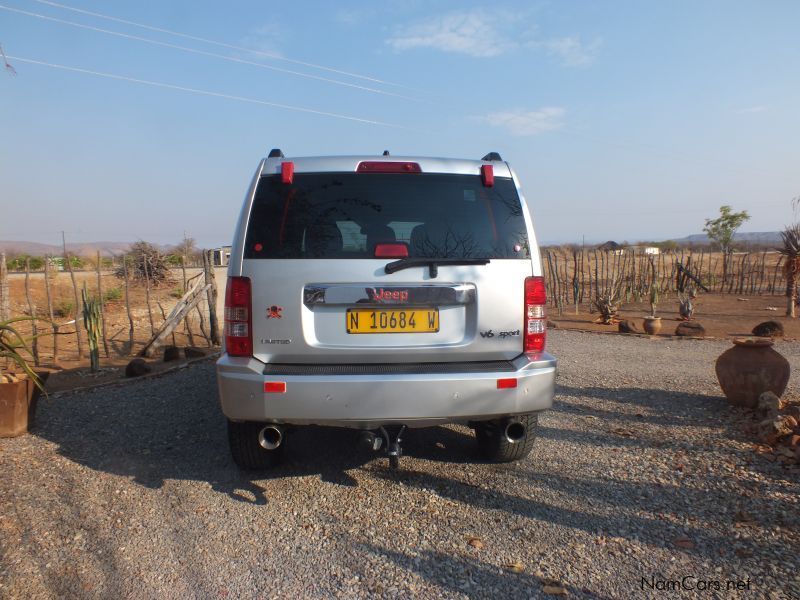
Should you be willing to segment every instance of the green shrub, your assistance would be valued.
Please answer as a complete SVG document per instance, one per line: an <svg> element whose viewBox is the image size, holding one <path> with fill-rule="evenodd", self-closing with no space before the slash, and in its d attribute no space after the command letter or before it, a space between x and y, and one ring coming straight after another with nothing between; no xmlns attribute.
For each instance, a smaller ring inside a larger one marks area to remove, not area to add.
<svg viewBox="0 0 800 600"><path fill-rule="evenodd" d="M33 271L41 270L44 265L44 260L42 257L27 255L29 254L22 254L13 257L7 261L8 269L15 271L25 271L26 265L26 259L29 260L30 268Z"/></svg>
<svg viewBox="0 0 800 600"><path fill-rule="evenodd" d="M55 303L53 310L54 316L61 318L65 318L70 317L74 315L74 305L72 301L66 300L62 300Z"/></svg>
<svg viewBox="0 0 800 600"><path fill-rule="evenodd" d="M104 292L103 297L103 303L109 302L121 300L123 295L122 288L118 287L114 287L109 289Z"/></svg>
<svg viewBox="0 0 800 600"><path fill-rule="evenodd" d="M177 287L170 292L170 296L178 299L182 298L185 293L185 292L182 287Z"/></svg>

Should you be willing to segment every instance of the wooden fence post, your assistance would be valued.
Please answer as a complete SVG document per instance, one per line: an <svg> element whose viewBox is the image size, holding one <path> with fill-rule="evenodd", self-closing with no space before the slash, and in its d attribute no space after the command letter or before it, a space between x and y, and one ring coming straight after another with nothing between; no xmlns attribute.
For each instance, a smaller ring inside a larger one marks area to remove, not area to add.
<svg viewBox="0 0 800 600"><path fill-rule="evenodd" d="M65 258L70 275L73 288L75 319L75 330L78 355L79 360L84 357L81 332L80 321L79 317L81 313L81 306L78 293L78 289L72 264L71 256L68 253Z"/></svg>
<svg viewBox="0 0 800 600"><path fill-rule="evenodd" d="M100 305L99 305L101 325L101 333L105 356L107 359L109 356L109 350L107 340L104 312L104 304L105 300L103 296L101 277L101 257L99 249L97 252L97 260L96 264L97 270L97 292Z"/></svg>
<svg viewBox="0 0 800 600"><path fill-rule="evenodd" d="M206 341L206 345L210 347L212 346L211 341L205 327L205 319L202 311L200 307L201 302L195 303L195 308L199 318L199 326L201 333Z"/></svg>
<svg viewBox="0 0 800 600"><path fill-rule="evenodd" d="M194 340L190 325L190 317L188 313L184 319L184 331L188 338L189 344L194 347ZM182 290L184 294L187 292L186 258L185 254L181 256L181 264L183 283Z"/></svg>
<svg viewBox="0 0 800 600"><path fill-rule="evenodd" d="M145 345L138 355L142 356L152 356L155 351L163 344L166 337L172 333L174 329L190 310L201 301L210 284L203 284L198 281L191 290L186 293L178 302L169 315L165 317L164 322L156 333Z"/></svg>
<svg viewBox="0 0 800 600"><path fill-rule="evenodd" d="M53 360L54 364L58 365L58 349L59 327L55 320L50 285L50 257L45 254L45 271L44 275L45 279L45 288L48 307L48 312L53 332Z"/></svg>
<svg viewBox="0 0 800 600"><path fill-rule="evenodd" d="M207 298L209 309L209 327L212 344L216 345L220 345L220 341L218 331L218 322L216 310L217 298L218 295L215 275L213 271L213 262L211 256L211 250L207 250L203 252L204 270L205 275L204 282L211 285L207 292Z"/></svg>
<svg viewBox="0 0 800 600"><path fill-rule="evenodd" d="M577 315L579 311L578 308L579 302L580 290L578 276L578 254L577 250L573 250L573 263L572 286L574 309L575 314Z"/></svg>
<svg viewBox="0 0 800 600"><path fill-rule="evenodd" d="M143 265L144 269L146 288L145 287L146 295L146 301L151 331L151 335L155 335L155 329L152 312L150 292L150 279L149 256L146 252L142 252Z"/></svg>
<svg viewBox="0 0 800 600"><path fill-rule="evenodd" d="M25 292L30 316L32 317L31 325L32 335L32 346L31 348L35 366L40 366L39 352L38 347L38 330L36 322L36 308L32 301L30 286L30 258L25 258Z"/></svg>
<svg viewBox="0 0 800 600"><path fill-rule="evenodd" d="M134 348L134 323L131 312L129 294L129 284L128 261L128 256L123 254L123 266L125 285L125 300L127 316L129 321L129 345L128 354L132 356Z"/></svg>
<svg viewBox="0 0 800 600"><path fill-rule="evenodd" d="M10 305L9 292L8 275L5 251L0 254L0 321L7 321L10 317Z"/></svg>

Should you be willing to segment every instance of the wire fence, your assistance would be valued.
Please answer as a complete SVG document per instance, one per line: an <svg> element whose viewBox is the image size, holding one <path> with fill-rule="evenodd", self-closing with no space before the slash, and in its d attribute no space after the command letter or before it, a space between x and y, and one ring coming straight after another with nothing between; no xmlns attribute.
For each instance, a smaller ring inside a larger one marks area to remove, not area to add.
<svg viewBox="0 0 800 600"><path fill-rule="evenodd" d="M575 306L613 295L619 302L636 302L647 300L654 288L663 296L678 295L692 290L741 295L784 295L786 287L782 255L776 251L768 251L724 254L720 252L682 250L652 254L642 249L598 250L593 249L546 248L541 252L549 302L561 312L568 306Z"/></svg>
<svg viewBox="0 0 800 600"><path fill-rule="evenodd" d="M0 254L0 322L23 318L12 324L26 339L34 366L83 359L90 355L90 334L101 357L105 358L136 355L169 323L174 308L193 288L202 286L203 294L180 319L179 325L171 328L167 337L174 345L203 346L211 347L219 345L221 332L217 315L217 288L211 251L202 251L193 259L182 257L157 280L152 276L157 270L149 267L146 258L142 276L134 277L136 261L142 262L142 255L120 255L110 262L98 255L84 262L79 270L67 255L61 270L50 257L43 257L40 271L32 269L30 256L25 259L23 269L9 270L4 252ZM85 307L95 302L99 313L95 329L84 316Z"/></svg>

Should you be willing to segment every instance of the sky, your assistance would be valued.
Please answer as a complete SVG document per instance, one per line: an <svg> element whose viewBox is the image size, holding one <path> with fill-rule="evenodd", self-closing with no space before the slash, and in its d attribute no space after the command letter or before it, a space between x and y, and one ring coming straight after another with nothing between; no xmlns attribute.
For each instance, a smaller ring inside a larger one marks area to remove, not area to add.
<svg viewBox="0 0 800 600"><path fill-rule="evenodd" d="M247 186L260 159L276 146L288 156L381 154L476 158L495 150L517 170L541 242L665 240L697 233L724 203L752 215L741 231L778 231L794 219L791 200L800 194L800 2L724 0L656 2L537 1L480 3L459 1L293 2L182 0L158 2L67 0L0 0L0 41L8 65L0 74L0 239L60 243L63 230L68 242L144 240L166 245L190 236L205 248L229 243Z"/></svg>

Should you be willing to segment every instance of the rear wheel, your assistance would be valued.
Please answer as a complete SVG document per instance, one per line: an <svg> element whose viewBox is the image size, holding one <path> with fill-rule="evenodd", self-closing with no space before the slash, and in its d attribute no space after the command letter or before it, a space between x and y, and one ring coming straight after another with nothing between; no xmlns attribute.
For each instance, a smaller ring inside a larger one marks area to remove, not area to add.
<svg viewBox="0 0 800 600"><path fill-rule="evenodd" d="M528 456L532 449L535 441L538 424L538 415L534 412L509 419L495 420L476 423L475 428L477 442L480 453L487 459L496 462L510 462L522 459Z"/></svg>
<svg viewBox="0 0 800 600"><path fill-rule="evenodd" d="M259 442L259 433L266 424L254 422L235 422L228 420L228 437L230 449L234 462L241 468L249 470L267 469L278 464L282 457L284 446L283 442L274 450L266 450Z"/></svg>

